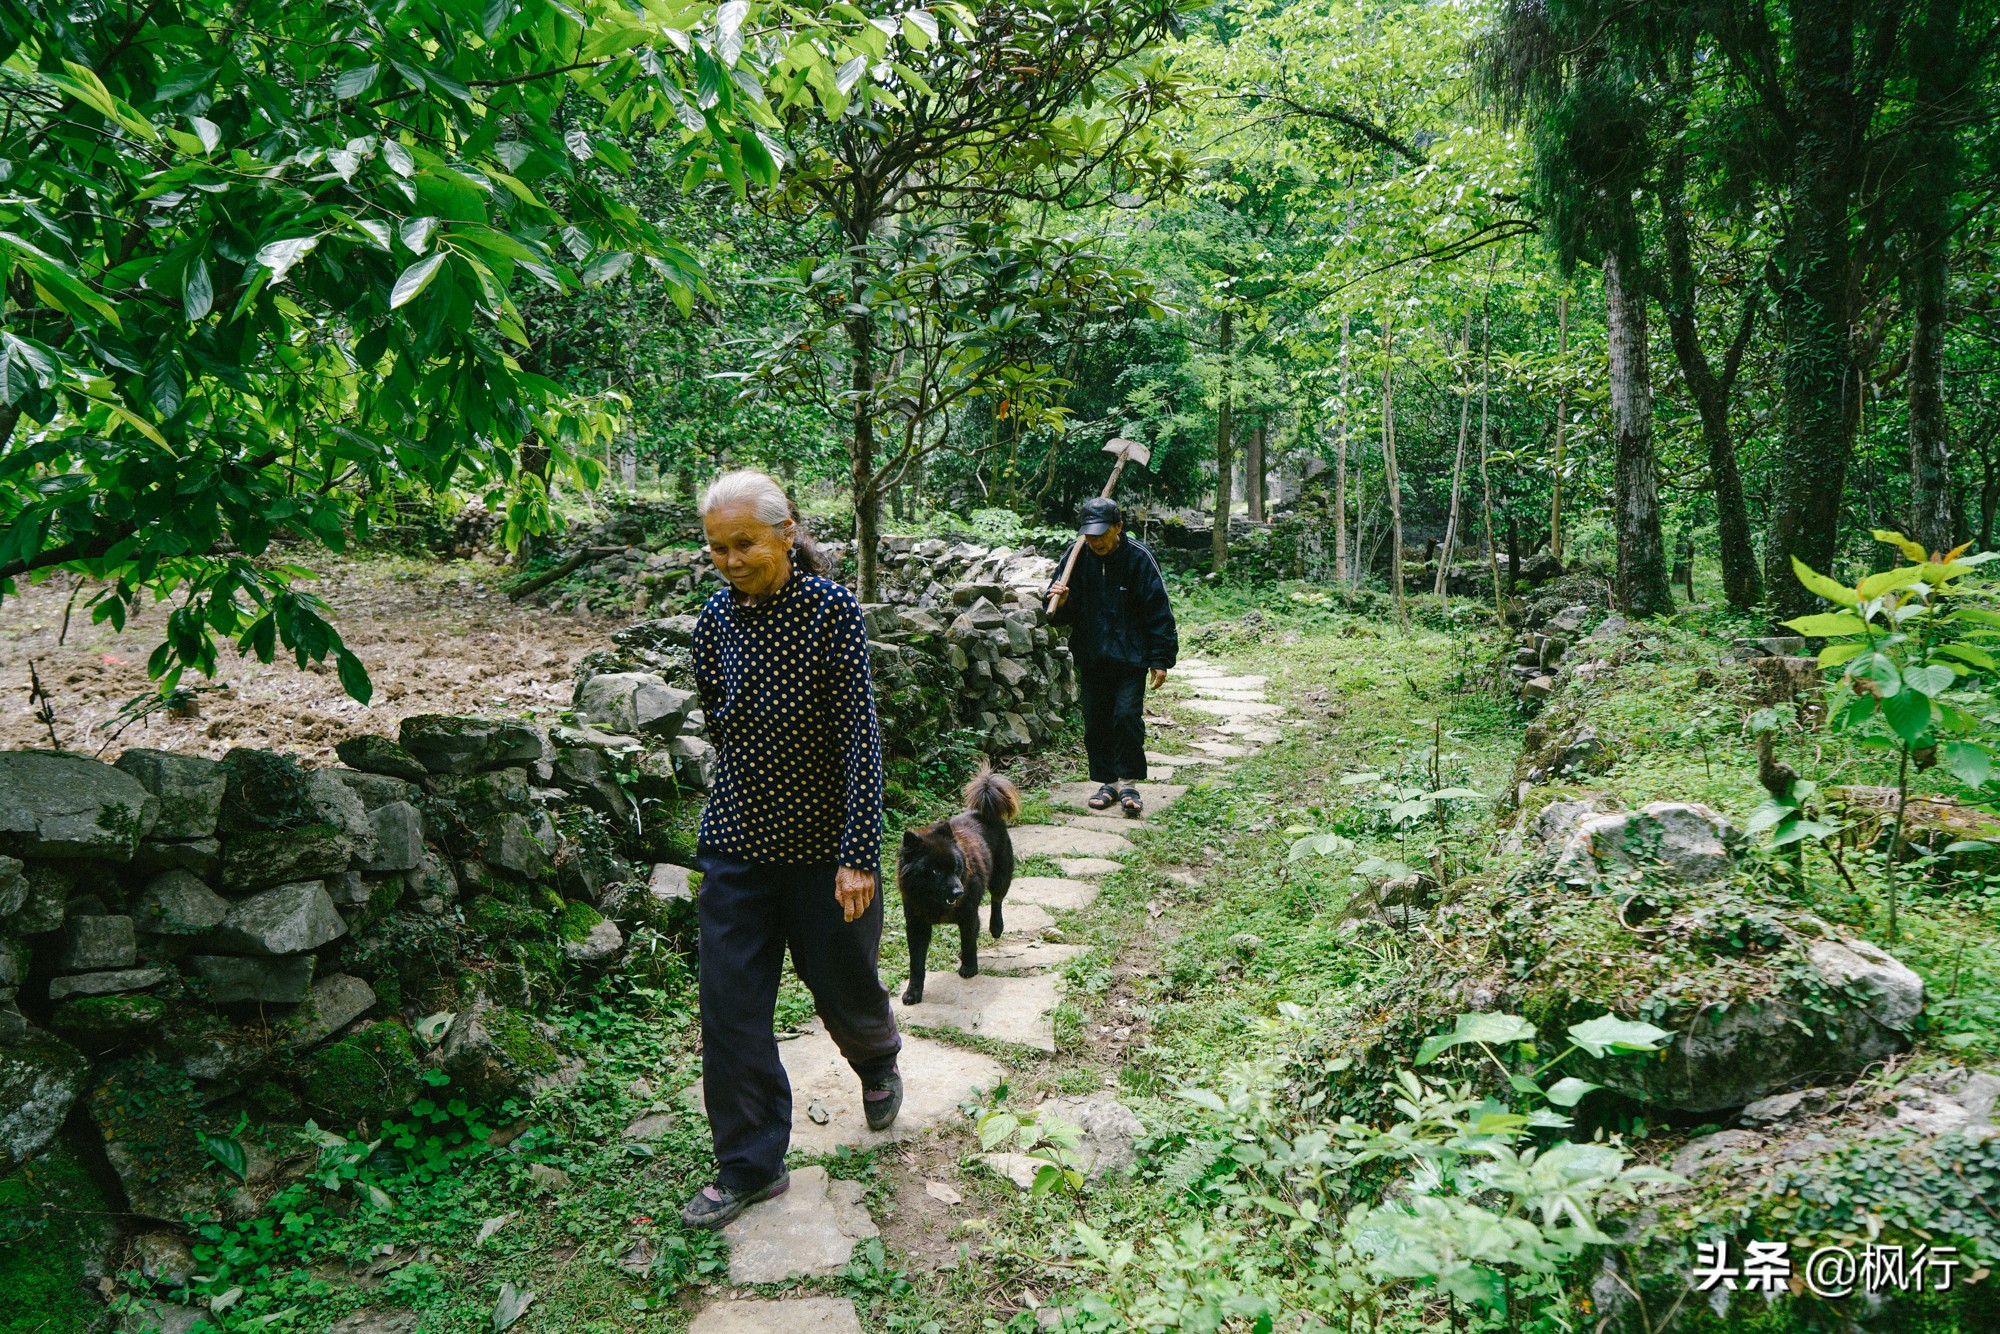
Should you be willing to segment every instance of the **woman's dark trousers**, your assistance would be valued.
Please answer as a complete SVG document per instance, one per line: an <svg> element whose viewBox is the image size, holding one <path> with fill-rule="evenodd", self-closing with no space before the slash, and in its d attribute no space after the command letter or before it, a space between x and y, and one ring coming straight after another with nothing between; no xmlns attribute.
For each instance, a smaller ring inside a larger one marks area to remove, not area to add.
<svg viewBox="0 0 2000 1334"><path fill-rule="evenodd" d="M884 912L880 889L861 918L845 923L835 892L835 865L782 866L758 864L704 850L699 895L699 988L702 1020L704 1097L723 1189L744 1190L761 1187L782 1172L792 1123L791 1088L780 1061L773 1025L782 964L788 945L795 969L812 994L825 1029L865 1084L894 1072L901 1041L877 967Z"/></svg>
<svg viewBox="0 0 2000 1334"><path fill-rule="evenodd" d="M1147 669L1115 663L1094 663L1077 666L1090 780L1099 783L1114 783L1120 779L1143 779L1147 774L1143 714Z"/></svg>

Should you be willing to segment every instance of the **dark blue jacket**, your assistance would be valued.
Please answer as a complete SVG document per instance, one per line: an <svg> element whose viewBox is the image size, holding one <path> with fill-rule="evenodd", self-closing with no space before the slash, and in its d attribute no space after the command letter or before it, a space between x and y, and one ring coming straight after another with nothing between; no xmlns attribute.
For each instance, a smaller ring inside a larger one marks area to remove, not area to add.
<svg viewBox="0 0 2000 1334"><path fill-rule="evenodd" d="M1127 534L1108 557L1100 557L1083 545L1069 580L1069 595L1050 617L1051 624L1071 626L1070 649L1079 666L1114 665L1152 669L1170 668L1177 662L1178 640L1176 624L1160 568L1150 550Z"/></svg>

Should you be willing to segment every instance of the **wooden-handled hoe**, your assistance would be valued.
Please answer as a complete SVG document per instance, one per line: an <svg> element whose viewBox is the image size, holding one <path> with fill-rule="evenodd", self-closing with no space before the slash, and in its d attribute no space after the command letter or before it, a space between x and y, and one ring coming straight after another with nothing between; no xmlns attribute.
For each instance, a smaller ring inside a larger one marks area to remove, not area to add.
<svg viewBox="0 0 2000 1334"><path fill-rule="evenodd" d="M1115 455L1117 461L1100 495L1102 499L1112 497L1127 464L1135 462L1145 467L1150 461L1150 449L1139 442L1115 437L1102 448ZM1066 585L1083 548L1084 540L1080 535L1069 552L1057 582ZM1057 595L1051 595L1047 611L1052 614L1061 600Z"/></svg>

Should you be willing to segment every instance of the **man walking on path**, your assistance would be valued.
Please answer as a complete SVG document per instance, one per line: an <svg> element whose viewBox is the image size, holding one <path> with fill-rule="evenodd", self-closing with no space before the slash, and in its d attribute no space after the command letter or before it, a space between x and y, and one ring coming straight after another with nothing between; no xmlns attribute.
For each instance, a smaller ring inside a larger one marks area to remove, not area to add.
<svg viewBox="0 0 2000 1334"><path fill-rule="evenodd" d="M1141 815L1144 801L1134 784L1146 777L1144 695L1148 680L1156 690L1178 658L1177 628L1163 578L1154 556L1144 545L1125 535L1122 513L1114 499L1100 497L1087 500L1081 508L1079 529L1084 545L1066 582L1059 576L1046 593L1058 601L1049 622L1072 627L1069 645L1078 671L1090 779L1103 785L1086 803L1095 811L1117 804L1129 819Z"/></svg>

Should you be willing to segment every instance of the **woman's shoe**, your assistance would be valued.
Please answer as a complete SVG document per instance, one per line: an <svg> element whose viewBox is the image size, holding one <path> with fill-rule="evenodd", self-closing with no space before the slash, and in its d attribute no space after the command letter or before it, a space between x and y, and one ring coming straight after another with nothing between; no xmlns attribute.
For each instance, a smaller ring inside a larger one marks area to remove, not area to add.
<svg viewBox="0 0 2000 1334"><path fill-rule="evenodd" d="M685 1226L694 1228L719 1229L740 1215L752 1204L773 1198L785 1192L789 1185L789 1174L782 1172L775 1180L760 1188L739 1192L714 1184L705 1187L694 1195L681 1211L681 1218Z"/></svg>
<svg viewBox="0 0 2000 1334"><path fill-rule="evenodd" d="M1143 797L1135 787L1128 785L1118 792L1119 804L1125 816L1131 819L1139 818L1143 812Z"/></svg>
<svg viewBox="0 0 2000 1334"><path fill-rule="evenodd" d="M1114 784L1106 783L1085 802L1089 808L1096 811L1105 811L1118 801L1119 795Z"/></svg>
<svg viewBox="0 0 2000 1334"><path fill-rule="evenodd" d="M871 1131L880 1132L889 1128L897 1118L903 1097L903 1082L899 1074L893 1072L876 1084L864 1084L864 1109L867 1126Z"/></svg>

